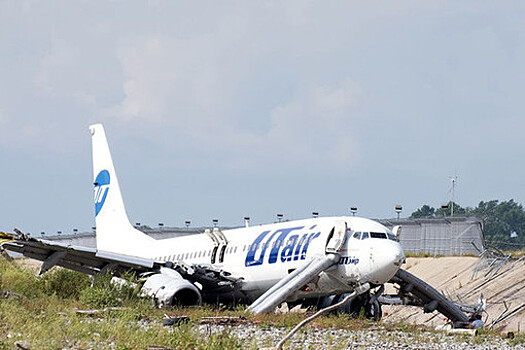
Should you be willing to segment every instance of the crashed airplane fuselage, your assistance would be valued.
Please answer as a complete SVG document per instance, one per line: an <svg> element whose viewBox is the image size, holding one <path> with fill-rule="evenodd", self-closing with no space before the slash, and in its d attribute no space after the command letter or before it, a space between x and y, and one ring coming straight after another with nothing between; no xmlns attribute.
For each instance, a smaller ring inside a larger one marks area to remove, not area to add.
<svg viewBox="0 0 525 350"><path fill-rule="evenodd" d="M47 268L57 265L88 273L103 272L110 269L134 269L146 276L145 291L156 298L160 305L183 304L199 304L203 299L231 298L253 303L249 310L256 312L270 311L280 302L352 292L359 285L367 283L373 286L379 286L387 282L394 276L405 259L402 249L394 233L375 221L357 217L322 217L221 231L217 227L201 234L162 240L153 239L133 227L128 220L103 127L99 124L90 127L92 136L97 249L70 247L36 239L22 240L4 244L4 248L20 252L27 256L43 260Z"/></svg>

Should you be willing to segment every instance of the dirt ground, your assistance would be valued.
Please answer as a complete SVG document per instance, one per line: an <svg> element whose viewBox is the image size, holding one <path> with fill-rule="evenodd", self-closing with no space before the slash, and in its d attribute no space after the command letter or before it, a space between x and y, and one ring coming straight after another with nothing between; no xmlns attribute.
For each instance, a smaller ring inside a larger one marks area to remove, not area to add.
<svg viewBox="0 0 525 350"><path fill-rule="evenodd" d="M486 327L506 331L525 333L525 258L517 261L498 261L473 257L438 257L436 258L408 258L403 268L431 285L453 301L469 305L477 304L482 294L486 301L486 313L482 316ZM383 321L388 322L405 321L405 322L435 326L446 323L445 317L437 312L424 314L422 308L410 306L399 306L383 305ZM385 291L392 294L396 292L393 285L389 285Z"/></svg>

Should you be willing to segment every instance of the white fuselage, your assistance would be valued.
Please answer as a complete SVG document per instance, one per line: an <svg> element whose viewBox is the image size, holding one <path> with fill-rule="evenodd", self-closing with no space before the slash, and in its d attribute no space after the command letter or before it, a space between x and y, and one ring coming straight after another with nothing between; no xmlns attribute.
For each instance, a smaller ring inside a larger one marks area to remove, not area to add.
<svg viewBox="0 0 525 350"><path fill-rule="evenodd" d="M230 273L234 276L242 277L244 281L242 289L252 300L256 298L292 271L302 266L315 255L325 255L325 248L331 231L336 220L345 220L348 228L345 242L339 252L341 257L336 267L326 271L330 278L319 284L313 294L320 295L348 292L359 282L364 283L382 284L388 281L396 272L404 259L403 251L390 230L375 221L356 217L324 217L227 230L222 232L227 240L222 260L220 257L221 245L216 251L214 266ZM213 240L206 234L194 235L156 241L155 245L143 251L142 257L158 260L199 264L211 264L215 245Z"/></svg>
<svg viewBox="0 0 525 350"><path fill-rule="evenodd" d="M189 264L207 264L242 279L242 292L250 299L255 299L294 270L303 268L312 257L335 253L329 259L340 257L338 264L320 272L307 286L301 287L293 297L310 297L340 293L351 291L359 283L381 284L387 282L396 272L404 259L403 251L393 234L384 226L374 221L356 217L332 217L316 218L220 231L163 240L155 240L134 228L128 220L103 126L96 124L90 126L93 150L93 175L97 250L130 256Z"/></svg>

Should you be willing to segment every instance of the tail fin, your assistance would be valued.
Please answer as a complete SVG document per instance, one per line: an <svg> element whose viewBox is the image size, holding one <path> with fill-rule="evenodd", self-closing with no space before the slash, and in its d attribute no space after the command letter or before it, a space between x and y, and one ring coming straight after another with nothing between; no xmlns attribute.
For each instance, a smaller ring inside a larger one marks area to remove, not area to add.
<svg viewBox="0 0 525 350"><path fill-rule="evenodd" d="M112 160L104 129L101 124L90 125L92 140L93 161L94 181L94 199L96 220L96 241L98 250L111 252L135 256L145 256L153 245L154 239L135 229L130 223L128 219L122 198L116 174Z"/></svg>

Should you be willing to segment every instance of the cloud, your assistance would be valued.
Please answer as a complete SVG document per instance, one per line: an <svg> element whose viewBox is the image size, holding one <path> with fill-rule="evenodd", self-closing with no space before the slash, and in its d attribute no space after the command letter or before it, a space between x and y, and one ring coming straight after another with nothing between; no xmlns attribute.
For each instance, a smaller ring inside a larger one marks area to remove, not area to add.
<svg viewBox="0 0 525 350"><path fill-rule="evenodd" d="M356 158L357 143L356 138L359 132L353 128L352 121L359 118L358 109L363 93L359 85L351 80L347 80L334 86L325 85L312 87L301 93L286 105L276 108L272 113L272 128L266 136L264 141L275 146L275 152L281 150L279 154L286 155L290 158L298 161L313 160L322 166L332 166L338 163L353 162Z"/></svg>
<svg viewBox="0 0 525 350"><path fill-rule="evenodd" d="M359 161L359 131L354 121L360 118L360 107L365 95L361 87L353 81L349 79L334 85L313 85L300 90L286 102L273 108L266 117L270 126L266 132L256 133L233 124L222 125L221 129L199 134L199 141L214 145L214 155L219 155L219 159L215 159L221 166L233 169L237 172L256 172L267 168L294 170L307 167L310 173L324 173L329 169L336 175L343 175ZM220 138L216 135L220 131Z"/></svg>
<svg viewBox="0 0 525 350"><path fill-rule="evenodd" d="M163 36L150 35L122 40L117 50L123 73L122 87L124 96L121 102L105 111L106 116L125 122L146 123L155 127L168 125L178 128L189 128L193 131L209 124L215 126L217 114L222 115L228 99L227 94L232 88L228 85L227 72L221 69L216 46L210 45L212 38L191 38L191 40L180 40Z"/></svg>
<svg viewBox="0 0 525 350"><path fill-rule="evenodd" d="M7 116L4 111L4 110L0 104L0 126L1 126L7 122Z"/></svg>
<svg viewBox="0 0 525 350"><path fill-rule="evenodd" d="M53 97L71 99L84 107L88 106L96 108L100 108L117 98L121 95L119 88L121 78L115 50L111 48L112 39L103 37L103 32L80 33L83 39L56 38L52 40L49 48L40 60L33 80L36 87L40 91Z"/></svg>

